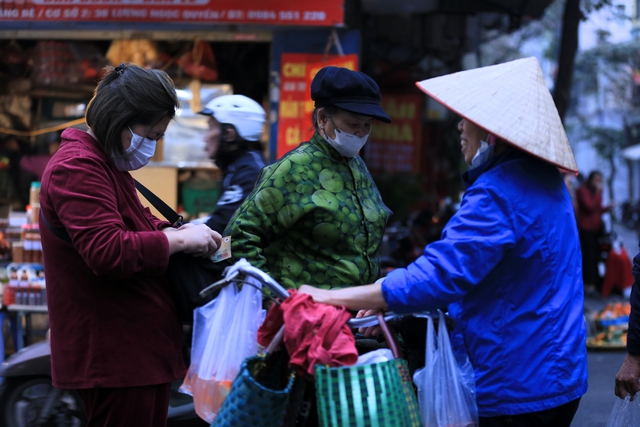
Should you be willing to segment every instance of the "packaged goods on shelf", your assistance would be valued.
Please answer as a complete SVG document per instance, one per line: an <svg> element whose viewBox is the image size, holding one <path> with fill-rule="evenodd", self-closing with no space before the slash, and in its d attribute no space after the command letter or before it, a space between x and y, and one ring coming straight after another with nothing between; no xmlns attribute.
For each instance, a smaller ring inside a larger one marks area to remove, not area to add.
<svg viewBox="0 0 640 427"><path fill-rule="evenodd" d="M4 291L3 302L6 305L16 305L43 306L47 304L46 293L46 282L43 269L41 265L33 264L25 264L11 263L6 267L9 281Z"/></svg>
<svg viewBox="0 0 640 427"><path fill-rule="evenodd" d="M21 238L23 245L23 259L19 260L13 259L14 262L42 263L42 245L38 224L26 224L22 226L22 238Z"/></svg>

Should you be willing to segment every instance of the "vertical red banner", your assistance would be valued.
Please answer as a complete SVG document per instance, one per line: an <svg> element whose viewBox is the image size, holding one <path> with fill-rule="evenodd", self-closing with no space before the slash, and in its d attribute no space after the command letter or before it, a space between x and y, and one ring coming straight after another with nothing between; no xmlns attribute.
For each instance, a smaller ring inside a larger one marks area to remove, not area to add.
<svg viewBox="0 0 640 427"><path fill-rule="evenodd" d="M369 169L373 172L388 173L411 172L420 173L421 112L423 97L416 95L398 95L382 94L381 105L392 120L391 124L374 122L370 138L366 148L366 162Z"/></svg>
<svg viewBox="0 0 640 427"><path fill-rule="evenodd" d="M308 140L314 132L311 117L314 109L310 94L310 85L313 78L321 68L330 65L357 70L358 64L358 55L352 54L343 56L335 55L311 54L286 53L281 55L281 78L276 159L280 158L289 151L297 147L300 143Z"/></svg>

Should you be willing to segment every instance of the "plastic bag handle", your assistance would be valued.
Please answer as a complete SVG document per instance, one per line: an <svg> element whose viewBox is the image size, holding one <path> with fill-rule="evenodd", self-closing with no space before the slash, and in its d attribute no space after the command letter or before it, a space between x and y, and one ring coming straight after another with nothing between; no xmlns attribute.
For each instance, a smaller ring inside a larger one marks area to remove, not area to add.
<svg viewBox="0 0 640 427"><path fill-rule="evenodd" d="M376 315L381 329L389 347L395 359L400 359L405 358L402 351L390 326L386 322L383 312L378 312Z"/></svg>
<svg viewBox="0 0 640 427"><path fill-rule="evenodd" d="M269 344L265 351L266 354L270 354L274 352L279 347L283 340L284 335L285 325L282 325Z"/></svg>

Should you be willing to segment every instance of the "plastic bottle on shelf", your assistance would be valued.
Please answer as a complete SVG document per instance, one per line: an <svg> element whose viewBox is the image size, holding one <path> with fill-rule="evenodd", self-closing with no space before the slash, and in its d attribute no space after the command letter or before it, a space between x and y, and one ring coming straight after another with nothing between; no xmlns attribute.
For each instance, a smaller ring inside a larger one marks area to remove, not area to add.
<svg viewBox="0 0 640 427"><path fill-rule="evenodd" d="M43 305L42 300L42 288L38 288L36 292L35 305L39 306Z"/></svg>
<svg viewBox="0 0 640 427"><path fill-rule="evenodd" d="M9 279L8 286L5 287L4 302L5 305L11 305L16 304L16 295L19 284L18 276L17 271L12 270L9 275Z"/></svg>
<svg viewBox="0 0 640 427"><path fill-rule="evenodd" d="M28 228L27 236L28 236L27 240L29 243L30 253L30 257L28 261L28 262L32 263L35 262L35 242L33 236L33 224L30 224Z"/></svg>
<svg viewBox="0 0 640 427"><path fill-rule="evenodd" d="M36 279L37 291L36 301L36 305L42 306L46 304L46 284L45 280L44 271L40 271Z"/></svg>
<svg viewBox="0 0 640 427"><path fill-rule="evenodd" d="M38 225L34 224L32 227L31 232L32 258L32 262L37 263L43 263L42 254L42 247L41 238Z"/></svg>
<svg viewBox="0 0 640 427"><path fill-rule="evenodd" d="M22 270L20 274L18 290L16 296L16 304L20 305L24 305L28 304L29 280L28 275L26 270Z"/></svg>
<svg viewBox="0 0 640 427"><path fill-rule="evenodd" d="M9 275L9 285L13 287L18 287L19 285L19 280L18 273L16 270L12 270L10 274Z"/></svg>
<svg viewBox="0 0 640 427"><path fill-rule="evenodd" d="M39 220L40 211L39 196L40 191L41 183L37 181L31 182L30 190L30 194L29 203L31 207L31 224L38 224Z"/></svg>
<svg viewBox="0 0 640 427"><path fill-rule="evenodd" d="M29 224L23 224L21 227L21 240L23 244L23 262L31 262L31 248L29 228Z"/></svg>
<svg viewBox="0 0 640 427"><path fill-rule="evenodd" d="M36 304L36 297L37 287L33 284L28 287L27 293L26 304L30 306L35 306Z"/></svg>

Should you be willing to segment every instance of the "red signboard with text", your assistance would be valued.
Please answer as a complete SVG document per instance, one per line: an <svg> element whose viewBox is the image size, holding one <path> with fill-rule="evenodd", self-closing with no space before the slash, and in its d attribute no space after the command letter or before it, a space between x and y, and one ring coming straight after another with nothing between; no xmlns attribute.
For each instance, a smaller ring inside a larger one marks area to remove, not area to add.
<svg viewBox="0 0 640 427"><path fill-rule="evenodd" d="M373 172L385 172L389 173L412 172L416 173L420 172L420 163L421 122L420 115L423 98L417 95L395 95L382 93L381 105L393 121L389 124L374 121L371 134L366 147L366 162L369 169Z"/></svg>
<svg viewBox="0 0 640 427"><path fill-rule="evenodd" d="M358 55L352 54L341 56L337 55L285 53L281 55L281 76L276 159L280 158L289 151L310 138L313 132L311 117L314 108L310 93L310 85L313 78L321 68L329 65L347 68L354 70L358 70Z"/></svg>
<svg viewBox="0 0 640 427"><path fill-rule="evenodd" d="M325 0L321 2L314 0L175 0L0 0L0 21L87 21L120 22L124 21L153 22L242 24L265 25L317 26L342 26L344 22L344 0Z"/></svg>

